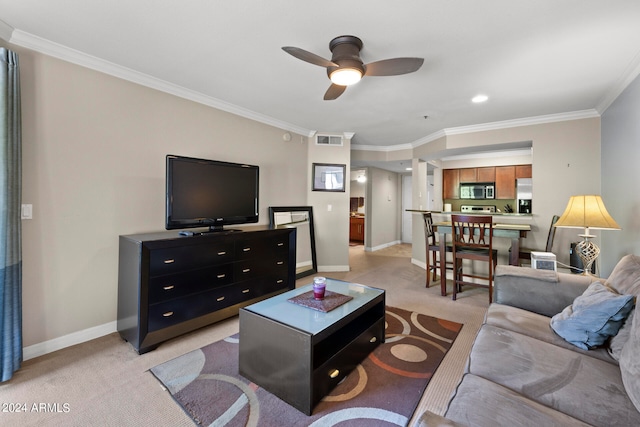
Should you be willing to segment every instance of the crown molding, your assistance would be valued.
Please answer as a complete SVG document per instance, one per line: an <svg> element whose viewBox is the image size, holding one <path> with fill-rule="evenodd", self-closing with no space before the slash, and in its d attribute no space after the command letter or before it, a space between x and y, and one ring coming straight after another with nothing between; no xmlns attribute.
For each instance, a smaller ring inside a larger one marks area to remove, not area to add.
<svg viewBox="0 0 640 427"><path fill-rule="evenodd" d="M197 92L130 69L47 40L20 30L13 30L10 39L10 43L87 68L182 98L246 118L274 127L303 135L311 136L313 131L261 114ZM3 36L3 28L0 24L0 36Z"/></svg>
<svg viewBox="0 0 640 427"><path fill-rule="evenodd" d="M603 114L628 86L634 80L640 75L640 51L629 64L619 80L603 98L601 99L596 108L599 113Z"/></svg>
<svg viewBox="0 0 640 427"><path fill-rule="evenodd" d="M365 151L390 152L416 148L446 136L511 128L525 126L544 124L556 122L598 117L601 115L594 109L540 116L474 125L443 129L408 144L389 146L352 145L352 150Z"/></svg>
<svg viewBox="0 0 640 427"><path fill-rule="evenodd" d="M351 148L352 150L361 151L370 151L385 152L389 152L405 150L414 148L412 144L399 144L401 145L384 146L362 145L352 145Z"/></svg>
<svg viewBox="0 0 640 427"><path fill-rule="evenodd" d="M466 126L444 129L444 132L447 136L478 132L504 129L516 127L528 126L552 123L557 122L583 119L590 118L600 117L600 114L594 109L554 114L531 117L527 118L517 119Z"/></svg>
<svg viewBox="0 0 640 427"><path fill-rule="evenodd" d="M5 42L10 42L12 35L14 31L13 27L10 26L4 22L5 21L0 20L0 39L7 41Z"/></svg>

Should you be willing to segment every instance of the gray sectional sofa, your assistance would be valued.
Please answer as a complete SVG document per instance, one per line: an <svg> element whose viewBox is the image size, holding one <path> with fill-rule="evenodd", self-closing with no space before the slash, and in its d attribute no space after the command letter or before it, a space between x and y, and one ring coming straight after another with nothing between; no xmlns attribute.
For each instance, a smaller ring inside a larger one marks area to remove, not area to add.
<svg viewBox="0 0 640 427"><path fill-rule="evenodd" d="M597 348L584 350L560 337L550 325L554 315L554 320L578 311L579 302L597 286L594 281L602 281L615 300L632 300L626 307L631 308L640 292L640 256L627 255L618 263L608 280L511 266L498 266L495 272L494 302L490 307L470 353L465 373L453 396L443 417L427 412L420 418L420 426L455 426L460 425L483 426L640 426L640 315L635 316L633 309L618 320L620 329Z"/></svg>

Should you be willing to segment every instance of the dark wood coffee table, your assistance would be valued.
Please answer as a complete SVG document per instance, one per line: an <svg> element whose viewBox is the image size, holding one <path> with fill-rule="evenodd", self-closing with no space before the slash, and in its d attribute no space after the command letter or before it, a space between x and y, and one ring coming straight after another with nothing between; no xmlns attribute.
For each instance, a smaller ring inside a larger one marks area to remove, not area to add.
<svg viewBox="0 0 640 427"><path fill-rule="evenodd" d="M384 340L385 318L385 290L331 279L327 279L327 290L350 296L354 298L327 313L289 302L288 299L313 290L311 285L305 286L240 309L239 373L243 376L306 414L310 416L315 405Z"/></svg>

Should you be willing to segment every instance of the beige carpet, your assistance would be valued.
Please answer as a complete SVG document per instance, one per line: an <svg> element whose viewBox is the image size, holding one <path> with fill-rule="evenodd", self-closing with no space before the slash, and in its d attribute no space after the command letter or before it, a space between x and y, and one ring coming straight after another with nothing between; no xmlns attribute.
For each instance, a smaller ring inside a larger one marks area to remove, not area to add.
<svg viewBox="0 0 640 427"><path fill-rule="evenodd" d="M238 332L238 318L234 317L163 344L156 350L140 356L116 333L25 362L10 382L0 384L0 399L3 403L14 403L13 411L0 413L0 425L41 426L84 426L88 425L151 426L192 426L193 422L179 407L148 370L154 366ZM364 252L363 246L350 247L351 272L322 274L327 276L387 289L387 304L464 324L461 332L430 382L410 426L425 409L441 414L445 410L447 402L462 374L470 348L488 306L488 295L485 289L472 288L464 291L455 302L449 297L440 297L439 287L424 288L425 270L410 263L410 245L398 245L375 252ZM309 284L312 276L298 280L298 285Z"/></svg>

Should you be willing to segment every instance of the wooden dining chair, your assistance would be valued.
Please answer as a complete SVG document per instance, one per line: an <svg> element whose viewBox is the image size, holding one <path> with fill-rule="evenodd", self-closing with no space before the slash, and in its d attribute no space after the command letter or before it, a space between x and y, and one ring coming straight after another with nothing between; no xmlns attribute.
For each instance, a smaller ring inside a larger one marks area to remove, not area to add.
<svg viewBox="0 0 640 427"><path fill-rule="evenodd" d="M547 239L546 245L544 250L540 249L533 249L524 247L520 247L519 252L519 261L524 260L528 260L530 263L531 257L531 251L546 252L552 252L553 244L555 236L556 229L555 224L558 221L559 217L558 215L553 215L550 226Z"/></svg>
<svg viewBox="0 0 640 427"><path fill-rule="evenodd" d="M431 212L425 212L423 216L425 227L426 257L426 288L430 288L430 277L432 274L432 280L435 281L437 272L439 272L441 267L439 263L443 261L438 256L440 249L439 244L436 240L436 234L433 227L433 222ZM451 270L453 269L453 262L446 261L446 253L452 253L452 245L445 244L445 268Z"/></svg>
<svg viewBox="0 0 640 427"><path fill-rule="evenodd" d="M462 285L489 288L489 302L492 303L493 283L493 273L497 263L497 250L493 249L493 223L492 216L451 215L452 225L452 248L454 267L453 300L456 300L457 293L462 291ZM463 260L480 261L488 262L488 275L484 276L474 272L463 273ZM482 279L488 281L488 284L479 283L466 279Z"/></svg>

